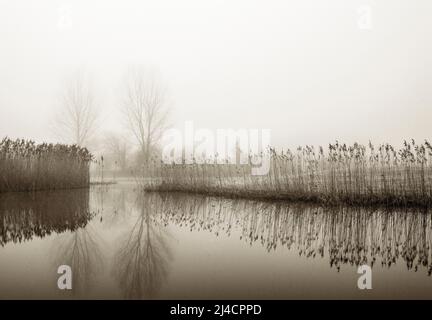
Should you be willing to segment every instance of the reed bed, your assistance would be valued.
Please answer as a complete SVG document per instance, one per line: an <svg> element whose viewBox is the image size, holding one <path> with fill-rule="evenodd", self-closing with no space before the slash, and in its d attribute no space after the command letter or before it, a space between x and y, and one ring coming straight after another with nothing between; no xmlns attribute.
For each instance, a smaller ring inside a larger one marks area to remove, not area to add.
<svg viewBox="0 0 432 320"><path fill-rule="evenodd" d="M5 137L0 143L0 192L29 191L44 190L63 189L85 187L89 186L89 165L92 160L92 156L88 150L75 145L49 144L45 143L41 144L35 144L35 142L26 140L11 140Z"/></svg>
<svg viewBox="0 0 432 320"><path fill-rule="evenodd" d="M322 147L316 148L312 146L300 147L295 151L287 150L279 152L272 148L266 150L270 163L270 172L263 176L251 176L250 165L224 165L211 163L199 164L180 164L166 165L153 161L146 169L147 175L154 179L144 179L144 189L150 191L179 191L233 197L279 200L309 201L323 203L343 203L356 205L421 206L430 206L432 202L432 146L428 141L418 144L413 140L409 142L405 141L402 147L398 149L389 144L383 144L376 147L371 143L366 146L357 143L350 145L338 143L330 144L326 150Z"/></svg>

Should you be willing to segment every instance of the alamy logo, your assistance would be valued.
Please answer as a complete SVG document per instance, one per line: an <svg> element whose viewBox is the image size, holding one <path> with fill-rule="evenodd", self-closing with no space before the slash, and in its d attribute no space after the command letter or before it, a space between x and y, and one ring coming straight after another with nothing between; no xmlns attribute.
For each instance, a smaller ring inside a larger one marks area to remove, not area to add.
<svg viewBox="0 0 432 320"><path fill-rule="evenodd" d="M358 274L362 274L359 278L357 282L357 285L360 290L368 289L372 289L372 270L370 266L366 265L361 265L360 267L359 265L357 272Z"/></svg>
<svg viewBox="0 0 432 320"><path fill-rule="evenodd" d="M270 144L270 129L219 129L215 130L205 129L199 129L195 130L192 121L185 122L184 132L177 129L170 129L165 131L162 139L165 141L162 153L162 161L166 164L230 164L251 165L251 175L264 175L268 174L270 167L270 154L267 148Z"/></svg>
<svg viewBox="0 0 432 320"><path fill-rule="evenodd" d="M358 17L357 24L358 28L362 30L370 30L373 28L372 13L372 9L370 5L362 5L364 6L360 6L357 10Z"/></svg>
<svg viewBox="0 0 432 320"><path fill-rule="evenodd" d="M71 6L63 6L59 8L58 9L58 14L57 27L61 30L67 30L72 28L72 13L71 15L72 10Z"/></svg>
<svg viewBox="0 0 432 320"><path fill-rule="evenodd" d="M71 290L72 288L72 271L70 266L66 265L62 265L58 267L57 273L62 275L58 278L57 285L60 290Z"/></svg>

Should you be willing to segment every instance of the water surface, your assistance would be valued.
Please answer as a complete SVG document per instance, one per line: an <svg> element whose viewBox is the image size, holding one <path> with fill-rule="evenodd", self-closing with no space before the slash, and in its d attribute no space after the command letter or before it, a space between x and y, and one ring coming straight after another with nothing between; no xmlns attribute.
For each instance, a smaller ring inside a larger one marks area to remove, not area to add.
<svg viewBox="0 0 432 320"><path fill-rule="evenodd" d="M132 184L119 184L111 186L96 186L86 190L7 194L0 195L0 298L113 299L247 299L353 298L357 299L432 298L431 258L432 226L431 212L408 209L391 211L344 207L328 208L309 206L302 204L270 203L205 197L196 195L143 193ZM363 264L373 265L373 290L359 290L357 286L357 266ZM73 273L73 291L62 291L57 288L57 267L63 264L71 266Z"/></svg>

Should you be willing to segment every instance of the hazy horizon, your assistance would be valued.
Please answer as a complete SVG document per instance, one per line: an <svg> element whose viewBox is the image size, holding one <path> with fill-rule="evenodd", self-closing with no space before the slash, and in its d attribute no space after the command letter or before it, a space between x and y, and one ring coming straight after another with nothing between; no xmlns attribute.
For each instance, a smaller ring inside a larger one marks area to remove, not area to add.
<svg viewBox="0 0 432 320"><path fill-rule="evenodd" d="M320 1L202 1L101 1L88 3L83 1L10 1L0 0L0 136L53 141L59 140L49 129L65 79L77 68L83 68L92 78L104 121L98 132L123 132L120 110L124 73L130 65L141 65L158 70L169 90L172 107L170 122L174 127L182 128L185 121L192 120L196 128L271 128L271 143L279 148L306 144L325 145L338 139L345 142L388 142L400 144L404 138L422 140L430 137L432 65L432 46L430 39L432 4L428 1L344 1L340 0ZM359 8L371 7L371 29L358 28Z"/></svg>

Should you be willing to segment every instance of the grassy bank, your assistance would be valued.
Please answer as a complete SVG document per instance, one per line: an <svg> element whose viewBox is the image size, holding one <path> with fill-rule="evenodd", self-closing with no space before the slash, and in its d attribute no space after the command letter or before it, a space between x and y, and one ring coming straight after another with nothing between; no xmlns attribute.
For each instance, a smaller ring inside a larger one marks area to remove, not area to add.
<svg viewBox="0 0 432 320"><path fill-rule="evenodd" d="M263 176L251 176L249 165L224 165L208 163L204 164L158 165L154 163L148 170L154 178L144 184L143 189L153 191L180 191L222 196L258 199L307 201L321 203L342 203L360 205L425 206L432 205L432 147L427 140L419 145L414 140L404 143L402 148L397 149L386 143L375 148L371 143L367 146L356 144L350 146L338 143L330 144L326 150L309 146L301 147L294 151L277 152L273 149L267 150L270 161L270 172Z"/></svg>
<svg viewBox="0 0 432 320"><path fill-rule="evenodd" d="M92 159L92 156L87 149L72 145L73 146L58 144L36 144L32 141L16 140L15 141L5 138L0 143L0 192L30 191L74 188L85 187L89 186L89 165Z"/></svg>

